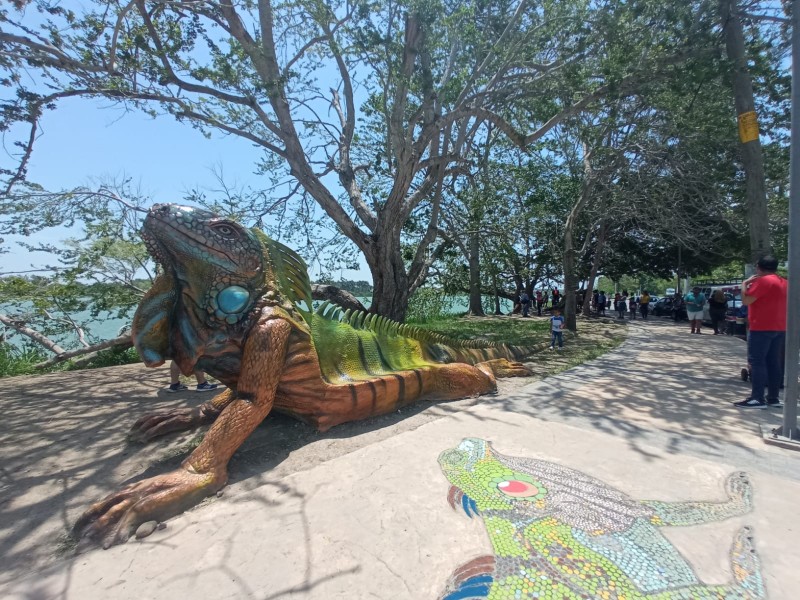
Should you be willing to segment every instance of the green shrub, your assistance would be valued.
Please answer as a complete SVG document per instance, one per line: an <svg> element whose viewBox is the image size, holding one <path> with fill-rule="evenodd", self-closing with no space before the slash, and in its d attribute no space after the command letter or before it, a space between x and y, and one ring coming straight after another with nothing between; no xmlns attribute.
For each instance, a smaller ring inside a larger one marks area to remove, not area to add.
<svg viewBox="0 0 800 600"><path fill-rule="evenodd" d="M448 296L441 290L433 288L419 288L410 299L406 317L407 322L423 323L437 320L450 315L453 308L454 301L452 297Z"/></svg>
<svg viewBox="0 0 800 600"><path fill-rule="evenodd" d="M38 373L41 372L33 368L35 364L42 362L48 358L43 352L32 348L26 347L19 348L3 341L0 345L0 378Z"/></svg>
<svg viewBox="0 0 800 600"><path fill-rule="evenodd" d="M115 347L100 351L87 363L71 364L68 370L78 370L88 368L97 368L137 363L142 361L134 348L129 348Z"/></svg>

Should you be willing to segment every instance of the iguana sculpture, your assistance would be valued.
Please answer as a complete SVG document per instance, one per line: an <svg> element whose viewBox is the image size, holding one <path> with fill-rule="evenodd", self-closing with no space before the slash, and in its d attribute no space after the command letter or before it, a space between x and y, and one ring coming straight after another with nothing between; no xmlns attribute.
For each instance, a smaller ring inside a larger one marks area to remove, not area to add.
<svg viewBox="0 0 800 600"><path fill-rule="evenodd" d="M518 360L532 349L473 340L455 341L371 314L346 311L326 303L314 311L306 265L297 254L256 229L248 230L237 223L196 208L158 204L147 213L142 234L150 252L163 269L134 315L132 332L135 345L144 363L152 368L174 359L186 375L199 368L224 383L229 388L201 407L145 416L133 424L132 437L145 441L170 432L214 422L201 443L176 471L130 484L91 506L74 525L74 535L102 542L105 547L122 542L144 521L168 519L224 487L230 457L271 410L287 413L323 431L341 423L390 412L420 399L446 400L486 394L496 389L495 376L522 376L530 373Z"/></svg>
<svg viewBox="0 0 800 600"><path fill-rule="evenodd" d="M703 585L678 550L660 533L659 527L697 525L741 515L750 510L752 490L746 473L733 473L726 481L728 500L723 502L682 502L638 501L583 473L547 461L503 456L482 439L465 439L458 447L442 452L438 462L451 485L448 501L453 508L460 506L468 516L481 515L495 554L471 560L454 573L441 600L507 599L614 600L757 600L767 597L749 528L743 528L737 534L730 553L734 581L727 585Z"/></svg>

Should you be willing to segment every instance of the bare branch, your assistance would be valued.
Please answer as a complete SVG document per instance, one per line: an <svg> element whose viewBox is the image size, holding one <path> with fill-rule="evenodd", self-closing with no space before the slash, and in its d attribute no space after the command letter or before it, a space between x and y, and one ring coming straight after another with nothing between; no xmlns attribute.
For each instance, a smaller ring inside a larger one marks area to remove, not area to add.
<svg viewBox="0 0 800 600"><path fill-rule="evenodd" d="M126 334L116 338L104 341L100 343L83 348L70 351L66 351L62 350L46 361L34 365L34 368L41 370L72 358L96 352L113 347L128 348L133 346L132 338L130 334Z"/></svg>
<svg viewBox="0 0 800 600"><path fill-rule="evenodd" d="M0 314L0 322L31 339L50 351L56 354L61 354L66 351L59 345L42 334L26 326L24 321L14 319L4 314Z"/></svg>

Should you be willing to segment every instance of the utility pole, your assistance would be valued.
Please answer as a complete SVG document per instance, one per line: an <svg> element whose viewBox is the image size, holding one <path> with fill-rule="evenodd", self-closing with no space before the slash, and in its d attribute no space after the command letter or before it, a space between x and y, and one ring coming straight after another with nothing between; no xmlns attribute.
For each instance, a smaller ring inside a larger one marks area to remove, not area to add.
<svg viewBox="0 0 800 600"><path fill-rule="evenodd" d="M732 75L735 106L738 120L742 164L745 172L746 192L750 237L750 255L746 269L752 269L752 265L762 256L771 252L763 156L759 133L752 81L748 67L744 34L737 0L718 0L718 7L728 58L732 64Z"/></svg>
<svg viewBox="0 0 800 600"><path fill-rule="evenodd" d="M783 420L782 428L775 433L790 440L800 441L797 419L798 409L798 359L800 355L800 315L796 309L800 304L800 0L792 0L792 59L791 122L790 187L789 217L788 288L785 372L786 381Z"/></svg>

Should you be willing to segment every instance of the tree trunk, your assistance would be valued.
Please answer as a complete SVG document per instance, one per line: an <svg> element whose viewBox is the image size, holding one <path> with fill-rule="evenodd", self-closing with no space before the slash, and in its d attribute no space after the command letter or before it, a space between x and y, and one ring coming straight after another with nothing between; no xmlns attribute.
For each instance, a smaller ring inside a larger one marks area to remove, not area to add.
<svg viewBox="0 0 800 600"><path fill-rule="evenodd" d="M583 305L582 314L588 317L591 313L591 309L590 305L593 294L595 283L601 262L602 252L604 247L607 227L604 218L600 223L597 241L595 246L595 250L587 286L586 294Z"/></svg>
<svg viewBox="0 0 800 600"><path fill-rule="evenodd" d="M577 329L576 312L576 295L577 279L575 268L574 232L579 217L589 197L592 186L592 180L589 175L584 182L580 197L572 209L565 223L564 238L563 270L564 278L564 315L566 328L574 333ZM591 171L587 165L587 174Z"/></svg>
<svg viewBox="0 0 800 600"><path fill-rule="evenodd" d="M398 236L373 236L373 241L369 246L365 256L372 275L373 283L373 290L372 303L368 311L382 315L398 322L404 322L408 306L408 302L410 295L410 283L402 256L398 232Z"/></svg>
<svg viewBox="0 0 800 600"><path fill-rule="evenodd" d="M479 260L480 254L479 250L480 244L480 236L478 230L474 230L469 233L469 255L468 259L469 267L469 307L468 314L475 316L485 316L482 306L482 301L480 281L480 264Z"/></svg>
<svg viewBox="0 0 800 600"><path fill-rule="evenodd" d="M563 263L564 281L564 315L566 328L574 333L577 329L576 314L576 291L575 291L577 280L575 273L575 254L573 246L572 232L571 229L565 232L565 243Z"/></svg>
<svg viewBox="0 0 800 600"><path fill-rule="evenodd" d="M496 273L492 273L493 296L494 300L495 310L494 315L502 315L499 290L498 286L497 275Z"/></svg>
<svg viewBox="0 0 800 600"><path fill-rule="evenodd" d="M733 63L733 86L735 106L739 121L739 132L741 144L741 156L746 178L746 196L750 229L750 263L754 262L760 257L771 252L765 185L764 163L761 144L759 138L752 81L748 69L744 35L737 0L719 0L719 10L728 59Z"/></svg>

